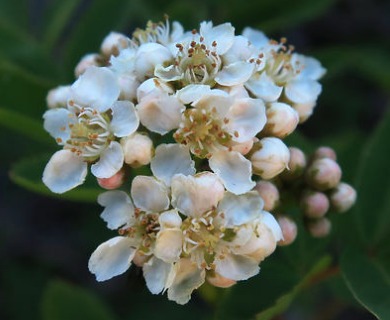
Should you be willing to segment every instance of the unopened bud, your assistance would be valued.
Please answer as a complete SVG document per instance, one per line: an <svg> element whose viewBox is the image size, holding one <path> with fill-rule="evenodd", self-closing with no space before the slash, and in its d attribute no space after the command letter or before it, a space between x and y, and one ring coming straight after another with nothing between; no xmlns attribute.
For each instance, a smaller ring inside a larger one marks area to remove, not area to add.
<svg viewBox="0 0 390 320"><path fill-rule="evenodd" d="M86 70L88 68L92 66L99 66L101 65L100 61L101 59L99 55L97 54L88 54L81 58L81 59L77 65L74 72L76 77L78 77L83 74Z"/></svg>
<svg viewBox="0 0 390 320"><path fill-rule="evenodd" d="M279 216L277 219L283 235L283 239L278 241L278 245L281 246L285 246L289 245L294 242L295 238L296 240L298 230L297 227L296 223L290 218L286 216Z"/></svg>
<svg viewBox="0 0 390 320"><path fill-rule="evenodd" d="M212 285L216 287L225 288L227 288L232 286L237 283L236 282L236 281L222 276L216 272L212 272L211 274L207 275L207 281Z"/></svg>
<svg viewBox="0 0 390 320"><path fill-rule="evenodd" d="M314 153L313 155L313 159L329 158L335 161L337 160L337 156L335 151L332 148L328 147L319 147Z"/></svg>
<svg viewBox="0 0 390 320"><path fill-rule="evenodd" d="M277 205L279 201L279 192L277 187L272 183L268 181L258 181L254 189L256 190L264 201L264 210L268 211L272 211Z"/></svg>
<svg viewBox="0 0 390 320"><path fill-rule="evenodd" d="M151 139L146 135L138 133L131 134L133 135L122 138L120 142L122 146L124 153L124 162L128 164L133 167L137 167L149 164L153 155L153 143Z"/></svg>
<svg viewBox="0 0 390 320"><path fill-rule="evenodd" d="M334 188L339 184L341 177L342 173L340 168L336 161L328 158L321 158L323 159L318 159L312 162L312 163L307 170L306 175L306 179L309 185L321 191L328 190Z"/></svg>
<svg viewBox="0 0 390 320"><path fill-rule="evenodd" d="M316 106L316 102L314 101L315 102L301 103L297 103L293 104L293 107L297 112L299 116L299 123L302 123L306 121L312 114L315 106Z"/></svg>
<svg viewBox="0 0 390 320"><path fill-rule="evenodd" d="M306 167L307 163L305 154L299 149L294 147L290 147L289 149L290 153L290 159L288 165L289 169L284 171L282 175L282 178L286 180L290 180L295 179L301 176L303 173Z"/></svg>
<svg viewBox="0 0 390 320"><path fill-rule="evenodd" d="M324 216L329 209L329 202L328 198L324 193L315 191L309 191L304 194L301 200L301 207L306 217L313 218L320 218Z"/></svg>
<svg viewBox="0 0 390 320"><path fill-rule="evenodd" d="M69 98L70 94L70 86L59 86L55 88L50 90L46 98L47 104L49 108L56 108L65 107L67 106L67 102Z"/></svg>
<svg viewBox="0 0 390 320"><path fill-rule="evenodd" d="M341 182L331 193L330 195L330 199L332 207L333 208L338 212L342 213L348 210L352 207L356 200L357 194L354 188L348 184L346 183Z"/></svg>
<svg viewBox="0 0 390 320"><path fill-rule="evenodd" d="M326 236L330 234L331 228L331 224L330 220L324 217L319 219L314 220L310 220L307 224L307 228L311 235L316 238L321 238Z"/></svg>
<svg viewBox="0 0 390 320"><path fill-rule="evenodd" d="M97 178L98 184L103 188L109 190L117 189L118 188L124 183L125 179L125 171L122 169L115 174L111 177L107 178Z"/></svg>
<svg viewBox="0 0 390 320"><path fill-rule="evenodd" d="M101 45L100 49L103 55L105 55L108 59L112 55L117 56L119 53L121 49L128 47L129 41L129 39L124 35L120 33L114 32L110 32L104 39Z"/></svg>
<svg viewBox="0 0 390 320"><path fill-rule="evenodd" d="M258 143L259 149L253 153L250 159L253 165L254 173L261 176L261 178L268 180L276 176L283 171L288 165L290 157L289 151L287 147L280 139L272 137L262 138Z"/></svg>
<svg viewBox="0 0 390 320"><path fill-rule="evenodd" d="M262 133L280 138L283 138L290 134L295 130L297 126L299 121L299 117L297 112L289 105L284 103L275 102L271 103L267 106L266 116L267 114L267 122L262 132Z"/></svg>

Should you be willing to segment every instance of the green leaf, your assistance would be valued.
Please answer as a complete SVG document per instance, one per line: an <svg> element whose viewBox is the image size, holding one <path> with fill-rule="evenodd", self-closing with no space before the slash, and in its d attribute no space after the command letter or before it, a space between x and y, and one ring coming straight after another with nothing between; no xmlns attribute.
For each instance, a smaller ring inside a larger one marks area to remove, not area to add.
<svg viewBox="0 0 390 320"><path fill-rule="evenodd" d="M32 118L10 110L0 108L0 125L24 136L29 139L52 146L53 145L53 141L48 134L43 128L42 123L37 121Z"/></svg>
<svg viewBox="0 0 390 320"><path fill-rule="evenodd" d="M298 284L288 293L280 297L273 306L257 314L256 317L257 320L269 320L285 311L289 307L292 302L297 296L301 292L312 283L312 282L317 276L328 268L331 262L331 257L324 257L315 264L314 266Z"/></svg>
<svg viewBox="0 0 390 320"><path fill-rule="evenodd" d="M85 289L60 280L56 280L49 283L44 294L42 304L42 320L73 320L77 319L88 320L111 320L116 319L104 302Z"/></svg>
<svg viewBox="0 0 390 320"><path fill-rule="evenodd" d="M367 256L355 249L349 248L343 255L341 261L341 266L344 279L347 285L358 302L362 304L365 308L375 315L378 319L385 320L390 319L390 279L389 275L382 266L379 260Z"/></svg>
<svg viewBox="0 0 390 320"><path fill-rule="evenodd" d="M85 183L75 189L63 194L56 194L51 192L42 182L42 174L45 166L50 158L50 155L39 156L27 158L16 163L12 166L9 174L12 181L21 186L31 191L48 196L83 202L91 202L95 203L98 195L102 193L102 189L97 186L96 179L91 175L89 175Z"/></svg>
<svg viewBox="0 0 390 320"><path fill-rule="evenodd" d="M387 233L390 227L390 168L389 164L390 154L389 142L390 132L390 111L387 114L373 135L371 140L368 145L363 151L359 168L356 185L358 193L358 198L355 207L356 209L353 215L357 223L357 227L364 242L371 247L377 246Z"/></svg>

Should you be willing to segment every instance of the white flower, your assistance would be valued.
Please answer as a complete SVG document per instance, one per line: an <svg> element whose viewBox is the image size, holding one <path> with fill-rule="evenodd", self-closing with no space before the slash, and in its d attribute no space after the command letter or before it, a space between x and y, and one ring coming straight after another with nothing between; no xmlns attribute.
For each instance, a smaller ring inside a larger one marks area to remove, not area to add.
<svg viewBox="0 0 390 320"><path fill-rule="evenodd" d="M121 169L124 159L122 147L115 139L115 137L122 137L132 134L138 128L139 120L133 104L128 101L110 101L114 96L108 98L103 96L101 100L95 100L90 92L90 97L81 97L78 105L75 100L70 100L68 108L50 109L44 115L44 127L56 140L59 145L63 146L66 152L57 152L50 160L43 174L43 182L54 192L63 193L84 182L85 175L80 173L86 166L86 162L93 163L91 169L93 174L99 178L109 178ZM100 79L103 83L109 80L105 76L108 69L101 71L89 69L72 87L73 99L82 96L82 91L98 89ZM103 112L84 105L86 101L106 111L106 103L110 104L110 113ZM64 168L61 174L55 169L62 165ZM64 180L65 174L71 175L67 179ZM68 152L72 153L76 156L70 156ZM94 74L97 79L91 79ZM102 93L96 93L97 98Z"/></svg>
<svg viewBox="0 0 390 320"><path fill-rule="evenodd" d="M87 54L81 58L81 59L75 68L74 73L76 77L77 78L85 72L88 68L92 66L99 67L102 62L103 62L102 59L99 54L95 53L90 53L92 54Z"/></svg>
<svg viewBox="0 0 390 320"><path fill-rule="evenodd" d="M273 178L279 174L287 168L289 162L290 156L289 150L287 147L280 139L272 137L268 137L260 140L259 144L258 142L259 149L253 153L250 159L252 163L254 173L260 175L262 179L268 180Z"/></svg>
<svg viewBox="0 0 390 320"><path fill-rule="evenodd" d="M49 108L56 108L65 107L67 106L67 102L69 98L70 92L70 86L58 86L57 88L51 89L47 95L46 100L47 104Z"/></svg>
<svg viewBox="0 0 390 320"><path fill-rule="evenodd" d="M103 55L107 56L105 57L109 57L112 55L117 56L119 53L121 49L128 47L130 43L130 39L123 34L116 32L110 32L103 40L100 49Z"/></svg>

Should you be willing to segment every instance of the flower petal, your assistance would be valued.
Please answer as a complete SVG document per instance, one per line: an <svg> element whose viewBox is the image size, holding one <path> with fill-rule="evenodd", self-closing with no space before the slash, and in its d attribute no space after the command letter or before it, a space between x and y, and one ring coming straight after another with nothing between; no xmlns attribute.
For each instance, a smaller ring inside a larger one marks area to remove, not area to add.
<svg viewBox="0 0 390 320"><path fill-rule="evenodd" d="M286 97L290 100L295 103L307 103L315 101L321 92L322 90L321 84L314 80L308 79L300 79L294 80L289 82L285 88Z"/></svg>
<svg viewBox="0 0 390 320"><path fill-rule="evenodd" d="M225 217L226 223L226 227L231 228L247 223L259 217L260 214L264 205L264 203L262 199L256 191L252 191L241 195L237 195L227 192L218 206L218 211L223 212Z"/></svg>
<svg viewBox="0 0 390 320"><path fill-rule="evenodd" d="M161 144L156 148L155 155L151 162L151 169L153 173L157 178L161 180L168 186L170 186L172 177L176 174L180 173L186 175L191 175L195 173L195 164L190 155L188 148L182 145L176 144Z"/></svg>
<svg viewBox="0 0 390 320"><path fill-rule="evenodd" d="M112 112L111 129L115 136L119 137L123 137L131 134L135 132L139 125L139 119L134 106L130 101L116 101L111 108Z"/></svg>
<svg viewBox="0 0 390 320"><path fill-rule="evenodd" d="M180 228L182 223L182 220L180 216L176 210L170 210L162 213L159 217L159 222L162 229L171 228Z"/></svg>
<svg viewBox="0 0 390 320"><path fill-rule="evenodd" d="M90 258L88 266L91 273L95 274L97 281L104 281L123 273L130 267L132 260L136 252L135 248L131 247L131 240L126 237L117 236L101 244L93 253Z"/></svg>
<svg viewBox="0 0 390 320"><path fill-rule="evenodd" d="M43 116L44 120L44 129L56 140L59 145L64 145L66 141L70 138L70 133L71 135L69 124L74 124L77 120L76 116L68 110L64 108L55 108L57 109L52 109L45 112Z"/></svg>
<svg viewBox="0 0 390 320"><path fill-rule="evenodd" d="M194 84L190 84L177 91L176 95L179 100L184 104L188 104L192 103L200 98L205 95L211 92L211 89L209 85Z"/></svg>
<svg viewBox="0 0 390 320"><path fill-rule="evenodd" d="M70 190L83 183L87 174L87 163L80 157L76 155L69 150L60 150L53 154L53 155L47 164L44 170L42 179L45 185L54 193L63 193Z"/></svg>
<svg viewBox="0 0 390 320"><path fill-rule="evenodd" d="M255 182L251 180L252 172L252 166L251 162L238 152L234 151L218 151L212 155L212 156L209 160L209 165L212 170L220 177L224 184L227 190L235 194L241 194L245 193L249 191L255 186Z"/></svg>
<svg viewBox="0 0 390 320"><path fill-rule="evenodd" d="M120 91L118 80L114 73L106 67L99 67L91 66L85 71L71 87L71 92L70 99L83 106L87 106L95 109L100 112L103 112L109 109L117 99L119 97Z"/></svg>
<svg viewBox="0 0 390 320"><path fill-rule="evenodd" d="M172 263L178 261L182 251L183 241L183 233L180 229L174 228L167 228L169 229L162 230L158 233L154 250L154 255L158 258L168 263Z"/></svg>
<svg viewBox="0 0 390 320"><path fill-rule="evenodd" d="M106 222L109 229L114 230L119 228L127 224L132 224L134 217L134 207L129 196L125 192L121 191L109 191L104 193L103 193L98 196L98 203L105 208L100 216Z"/></svg>
<svg viewBox="0 0 390 320"><path fill-rule="evenodd" d="M262 99L266 102L272 102L277 100L280 96L284 88L275 84L270 77L269 78L264 71L260 76L254 76L245 83L246 88L257 97Z"/></svg>
<svg viewBox="0 0 390 320"><path fill-rule="evenodd" d="M226 278L238 281L241 280L245 280L257 274L260 270L257 260L245 256L232 254L225 254L223 260L217 257L214 262L216 266L216 272Z"/></svg>
<svg viewBox="0 0 390 320"><path fill-rule="evenodd" d="M247 38L252 44L258 48L262 48L266 47L269 43L269 38L265 36L265 34L263 32L247 27L243 29L243 36Z"/></svg>
<svg viewBox="0 0 390 320"><path fill-rule="evenodd" d="M245 82L252 76L254 69L254 64L244 61L238 61L224 67L217 75L214 80L219 84L225 86L230 86L237 85L241 84Z"/></svg>
<svg viewBox="0 0 390 320"><path fill-rule="evenodd" d="M172 180L172 184L171 188L172 192L172 205L176 208L183 214L187 216L200 217L214 207L216 207L224 195L224 188L219 178L214 174L209 172L205 172L195 176L176 175Z"/></svg>
<svg viewBox="0 0 390 320"><path fill-rule="evenodd" d="M182 259L177 263L176 263L170 273L167 286L168 288L168 299L176 302L179 304L186 304L190 300L192 292L203 284L205 280L205 269L199 269L196 264L190 261L190 259Z"/></svg>
<svg viewBox="0 0 390 320"><path fill-rule="evenodd" d="M98 178L108 178L112 176L119 171L122 167L124 160L124 156L122 148L120 144L116 141L112 141L108 147L101 153L99 161L91 166L91 173Z"/></svg>
<svg viewBox="0 0 390 320"><path fill-rule="evenodd" d="M245 142L252 139L258 133L262 130L267 120L266 115L265 106L262 100L260 99L242 98L244 99L236 99L234 103L230 108L228 113L226 117L230 120L226 126L232 134L232 139L237 142Z"/></svg>
<svg viewBox="0 0 390 320"><path fill-rule="evenodd" d="M283 239L283 234L281 229L277 221L272 214L266 211L263 211L262 214L261 220L268 228L272 233L274 237L276 242Z"/></svg>
<svg viewBox="0 0 390 320"><path fill-rule="evenodd" d="M200 28L200 33L204 38L208 47L211 48L214 41L216 42L215 50L218 55L224 54L232 45L234 41L234 27L230 23L226 23L210 28L211 25L206 23L201 23Z"/></svg>
<svg viewBox="0 0 390 320"><path fill-rule="evenodd" d="M143 273L147 286L149 290L152 294L159 294L165 287L168 276L172 268L172 264L168 263L156 258L157 257L152 257L148 262L144 264L143 269Z"/></svg>
<svg viewBox="0 0 390 320"><path fill-rule="evenodd" d="M133 179L131 189L131 193L135 206L140 209L147 212L161 212L168 209L170 201L169 200L167 187L161 182L157 180L153 177L147 176L137 176Z"/></svg>
<svg viewBox="0 0 390 320"><path fill-rule="evenodd" d="M154 75L159 78L167 82L172 81L180 80L183 76L178 69L176 65L171 65L167 67L165 67L162 65L157 65L154 71Z"/></svg>

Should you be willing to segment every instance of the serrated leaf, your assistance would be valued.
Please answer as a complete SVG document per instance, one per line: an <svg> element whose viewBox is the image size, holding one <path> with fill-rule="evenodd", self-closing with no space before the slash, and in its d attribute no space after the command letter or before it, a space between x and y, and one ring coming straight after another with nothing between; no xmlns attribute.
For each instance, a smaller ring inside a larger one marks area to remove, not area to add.
<svg viewBox="0 0 390 320"><path fill-rule="evenodd" d="M390 279L389 275L378 260L369 257L363 253L354 249L350 248L344 252L341 261L341 266L344 279L349 289L350 289L356 300L379 319L384 320L390 319Z"/></svg>
<svg viewBox="0 0 390 320"><path fill-rule="evenodd" d="M31 191L48 196L82 202L91 202L95 203L98 195L102 193L102 189L99 188L94 178L90 173L85 183L77 188L63 194L56 194L51 192L42 182L42 173L51 155L43 155L33 158L23 159L12 166L9 175L12 181L17 184Z"/></svg>
<svg viewBox="0 0 390 320"><path fill-rule="evenodd" d="M0 125L26 137L26 138L48 145L53 145L53 141L48 134L43 128L42 123L39 122L32 118L10 110L0 108Z"/></svg>
<svg viewBox="0 0 390 320"><path fill-rule="evenodd" d="M116 319L105 303L90 292L82 288L60 280L56 280L49 283L44 294L42 304L42 320L73 320L77 319L88 320L112 320Z"/></svg>
<svg viewBox="0 0 390 320"><path fill-rule="evenodd" d="M357 226L364 242L372 248L379 243L388 232L390 228L390 168L389 164L390 154L389 142L390 132L390 112L388 112L382 122L374 133L371 140L364 150L361 158L356 185L358 193L358 197L353 216L357 222Z"/></svg>
<svg viewBox="0 0 390 320"><path fill-rule="evenodd" d="M298 284L288 293L278 298L275 304L269 308L263 311L256 315L256 320L270 320L275 316L280 314L286 310L301 291L305 289L315 278L319 274L328 268L331 262L330 257L324 257L317 262L314 266Z"/></svg>

